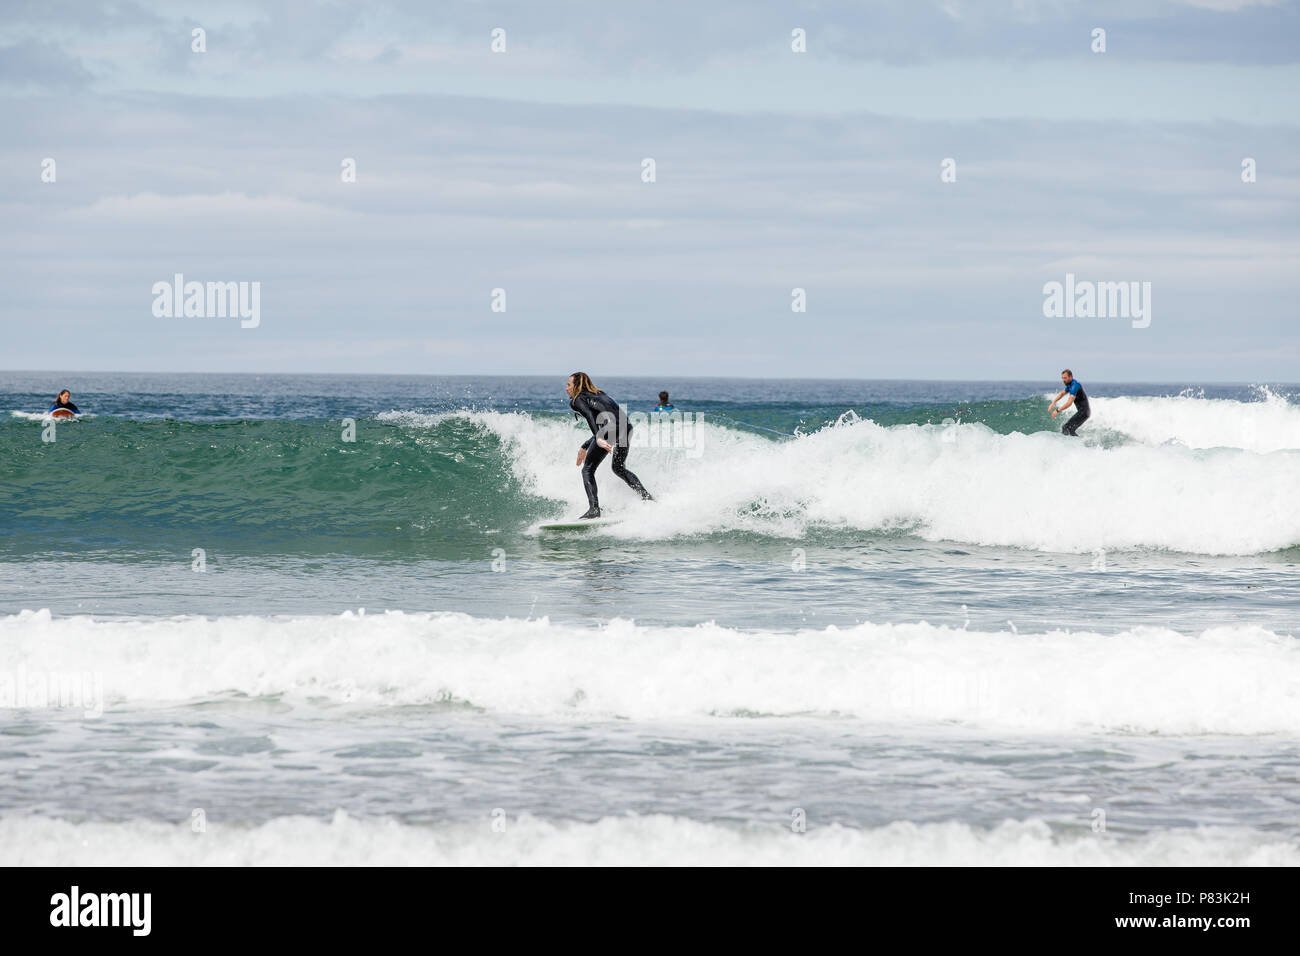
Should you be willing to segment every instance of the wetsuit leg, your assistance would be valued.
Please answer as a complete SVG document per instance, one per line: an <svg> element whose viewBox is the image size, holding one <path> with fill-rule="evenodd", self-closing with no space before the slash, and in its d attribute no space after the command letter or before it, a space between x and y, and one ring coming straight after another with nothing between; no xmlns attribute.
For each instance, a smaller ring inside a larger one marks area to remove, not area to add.
<svg viewBox="0 0 1300 956"><path fill-rule="evenodd" d="M1077 431L1079 427L1087 421L1090 416L1090 410L1078 409L1074 415L1062 427L1063 434L1077 437Z"/></svg>
<svg viewBox="0 0 1300 956"><path fill-rule="evenodd" d="M590 508L599 511L598 492L595 477L595 470L608 454L605 449L593 441L589 447L582 468L582 478Z"/></svg>
<svg viewBox="0 0 1300 956"><path fill-rule="evenodd" d="M625 463L630 449L629 446L616 446L613 454L612 465L612 470L615 475L623 480L645 500L653 500L650 494L641 483L636 475L627 469Z"/></svg>

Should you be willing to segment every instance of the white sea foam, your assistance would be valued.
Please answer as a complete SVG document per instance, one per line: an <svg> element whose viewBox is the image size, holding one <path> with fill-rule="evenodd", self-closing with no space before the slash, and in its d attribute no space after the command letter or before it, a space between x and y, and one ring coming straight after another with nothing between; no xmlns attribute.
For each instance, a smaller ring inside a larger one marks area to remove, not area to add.
<svg viewBox="0 0 1300 956"><path fill-rule="evenodd" d="M699 458L673 448L634 448L628 463L659 500L645 505L605 468L599 476L603 506L624 521L597 533L647 539L739 531L800 538L815 526L870 532L904 530L929 540L1074 553L1145 548L1218 555L1251 554L1300 546L1300 449L1287 449L1264 455L1243 449L1133 443L1111 448L1050 433L1001 435L980 424L883 426L853 419L792 440L773 441L706 421L699 434L703 449ZM574 456L586 433L564 422L517 413L459 412L505 441L515 475L536 494L565 502L556 515L574 516L587 508ZM393 415L393 420L411 427L428 427L444 416Z"/></svg>
<svg viewBox="0 0 1300 956"><path fill-rule="evenodd" d="M42 422L57 421L64 422L72 420L79 420L93 418L95 415L88 413L78 413L75 419L54 419L48 411L44 412L31 412L19 410L11 410L10 414L12 418L34 422Z"/></svg>
<svg viewBox="0 0 1300 956"><path fill-rule="evenodd" d="M1087 832L1067 837L1053 832L1044 821L1009 821L987 830L956 822L923 824L900 822L866 830L813 821L802 835L779 826L739 827L663 815L607 817L593 823L552 822L529 817L507 817L504 831L494 831L487 815L481 823L410 825L387 819L356 819L339 810L329 822L305 817L282 817L251 828L208 822L206 832L194 833L189 824L75 822L32 816L0 817L0 863L21 866L282 865L305 866L388 865L553 865L1064 866L1300 866L1300 848L1284 838L1234 829L1209 828L1169 830L1131 839Z"/></svg>
<svg viewBox="0 0 1300 956"><path fill-rule="evenodd" d="M1175 397L1121 397L1092 399L1093 420L1088 427L1109 429L1140 443L1152 445L1178 443L1190 448L1235 448L1261 453L1300 448L1300 406L1288 402L1286 398L1262 387L1258 392L1262 400L1255 402L1203 398L1189 394Z"/></svg>
<svg viewBox="0 0 1300 956"><path fill-rule="evenodd" d="M1140 627L1114 634L980 632L921 624L879 624L786 632L702 626L644 626L616 619L601 627L570 626L535 620L473 618L464 614L390 613L275 618L257 616L142 620L53 618L47 610L0 617L0 694L12 706L19 675L100 674L107 709L213 699L228 694L276 695L291 703L329 702L374 706L459 702L502 714L707 720L752 715L832 715L898 727L949 722L976 728L1005 728L1032 733L1090 731L1174 734L1300 734L1300 640L1256 627L1233 626L1188 635L1157 627Z"/></svg>

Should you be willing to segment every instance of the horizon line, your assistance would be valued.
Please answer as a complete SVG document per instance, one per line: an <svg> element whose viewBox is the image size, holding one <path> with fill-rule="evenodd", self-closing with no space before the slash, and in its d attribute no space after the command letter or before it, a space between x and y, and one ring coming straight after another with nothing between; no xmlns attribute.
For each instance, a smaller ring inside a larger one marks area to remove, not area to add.
<svg viewBox="0 0 1300 956"><path fill-rule="evenodd" d="M551 378L553 373L476 372L447 374L424 372L316 372L116 370L98 369L0 369L0 374L101 375L145 375L326 377L457 378ZM1031 383L1039 377L1009 378L956 378L949 376L934 378L906 377L855 377L740 375L656 375L608 373L603 377L624 379L731 380L787 382L798 381L841 382L1004 383ZM1185 384L1190 381L1203 385L1237 385L1241 386L1276 385L1300 387L1300 382L1245 380L1190 379L1172 380L1132 379L1116 380L1088 377L1091 381L1103 384L1158 385ZM1043 377L1054 381L1058 373Z"/></svg>

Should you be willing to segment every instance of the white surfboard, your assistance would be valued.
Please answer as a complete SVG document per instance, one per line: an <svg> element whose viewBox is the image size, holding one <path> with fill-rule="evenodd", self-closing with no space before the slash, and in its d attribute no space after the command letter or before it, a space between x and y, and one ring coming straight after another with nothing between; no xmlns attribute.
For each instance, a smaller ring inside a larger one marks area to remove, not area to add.
<svg viewBox="0 0 1300 956"><path fill-rule="evenodd" d="M582 531L599 527L606 527L619 523L621 519L604 517L589 519L577 519L568 521L545 523L539 525L539 530L546 531Z"/></svg>

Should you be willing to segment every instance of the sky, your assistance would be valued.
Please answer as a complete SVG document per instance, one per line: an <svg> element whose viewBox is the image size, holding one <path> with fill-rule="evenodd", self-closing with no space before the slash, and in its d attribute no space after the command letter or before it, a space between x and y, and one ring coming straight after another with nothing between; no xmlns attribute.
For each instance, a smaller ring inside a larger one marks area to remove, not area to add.
<svg viewBox="0 0 1300 956"><path fill-rule="evenodd" d="M1084 380L1297 382L1300 334L1300 3L1239 0L781 2L762 0L255 3L4 1L0 60L0 369L447 374L554 374L865 378L1050 379L1068 365ZM220 315L157 316L155 283L259 283L258 324ZM1044 315L1045 284L1134 282L1150 291L1149 318Z"/></svg>

